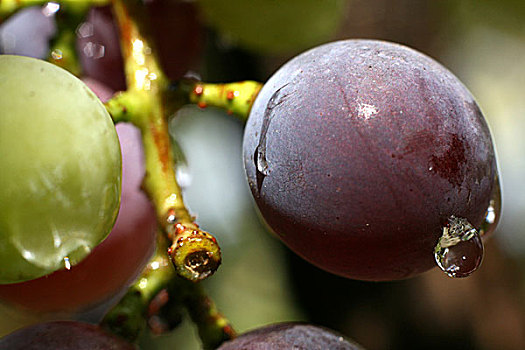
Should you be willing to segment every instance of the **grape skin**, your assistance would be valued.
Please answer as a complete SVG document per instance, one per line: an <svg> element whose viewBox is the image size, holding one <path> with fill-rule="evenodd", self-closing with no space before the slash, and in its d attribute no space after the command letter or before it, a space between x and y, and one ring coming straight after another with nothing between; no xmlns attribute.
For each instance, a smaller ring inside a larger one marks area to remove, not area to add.
<svg viewBox="0 0 525 350"><path fill-rule="evenodd" d="M0 60L0 89L3 97L0 101L0 144L2 176L0 190L0 283L13 283L40 277L63 267L66 256L73 265L82 260L110 231L116 219L119 207L121 186L121 157L117 134L111 118L98 98L85 84L64 70L44 61L19 56L1 55Z"/></svg>
<svg viewBox="0 0 525 350"><path fill-rule="evenodd" d="M346 339L342 336L330 330L321 327L299 323L280 323L259 328L241 335L236 339L223 343L217 350L237 350L250 349L254 350L261 349L272 349L276 350L295 349L301 349L322 350L326 349L337 350L363 350L363 348L357 344Z"/></svg>
<svg viewBox="0 0 525 350"><path fill-rule="evenodd" d="M112 231L107 238L92 251L82 262L68 270L62 269L44 277L18 284L0 285L0 298L3 302L35 312L43 313L58 312L80 312L87 311L115 295L128 286L140 272L153 251L157 224L154 210L146 195L142 191L140 187L145 170L140 136L140 132L131 124L119 123L116 128L121 145L123 170L122 195L120 211ZM100 92L101 86L94 91Z"/></svg>
<svg viewBox="0 0 525 350"><path fill-rule="evenodd" d="M125 90L126 86L123 61L121 51L119 34L110 6L102 6L100 7L94 7L90 9L85 22L82 23L77 30L77 37L76 46L80 63L82 67L82 72L84 77L88 77L96 80L116 91Z"/></svg>
<svg viewBox="0 0 525 350"><path fill-rule="evenodd" d="M70 321L57 321L33 325L16 331L0 339L0 348L14 350L47 350L51 349L70 350L130 350L137 349L132 345L127 343L123 340L106 332L94 325Z"/></svg>
<svg viewBox="0 0 525 350"><path fill-rule="evenodd" d="M204 29L200 20L199 14L196 4L192 2L179 1L153 0L147 2L146 5L150 27L160 63L166 76L173 81L180 80L191 69L197 69L200 55L204 45Z"/></svg>
<svg viewBox="0 0 525 350"><path fill-rule="evenodd" d="M389 280L406 278L434 267L433 249L449 216L465 217L476 227L480 227L487 209L497 173L494 151L488 127L473 97L452 73L428 57L400 45L380 41L350 40L324 45L303 53L286 64L270 78L261 91L254 105L246 127L243 146L245 168L252 193L265 220L289 247L307 260L330 272L351 278L369 280ZM256 166L262 148L268 169L266 177Z"/></svg>

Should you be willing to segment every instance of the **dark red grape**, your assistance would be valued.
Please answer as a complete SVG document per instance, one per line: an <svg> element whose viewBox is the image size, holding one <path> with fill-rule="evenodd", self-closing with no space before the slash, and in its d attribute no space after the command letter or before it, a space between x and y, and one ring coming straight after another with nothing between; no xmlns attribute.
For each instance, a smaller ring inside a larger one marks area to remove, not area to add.
<svg viewBox="0 0 525 350"><path fill-rule="evenodd" d="M124 65L122 57L118 29L110 6L93 7L89 12L85 22L80 25L77 30L77 49L82 67L83 71L83 76L95 79L103 83L114 90L118 91L126 89L126 84L124 72Z"/></svg>
<svg viewBox="0 0 525 350"><path fill-rule="evenodd" d="M29 326L14 332L0 339L0 348L14 350L48 350L52 349L69 350L132 350L137 348L132 345L119 338L104 331L97 326L84 323L69 321L58 321L54 322L44 323Z"/></svg>
<svg viewBox="0 0 525 350"><path fill-rule="evenodd" d="M362 347L346 339L341 335L327 329L312 325L297 323L281 323L262 327L244 334L235 339L224 343L218 350L261 350L268 349L277 350L298 349L321 350L329 349L334 350L357 350L362 349Z"/></svg>
<svg viewBox="0 0 525 350"><path fill-rule="evenodd" d="M188 70L197 68L198 57L203 47L204 31L198 15L196 5L192 2L180 0L148 0L146 4L148 12L148 17L160 62L166 75L172 80L179 80Z"/></svg>
<svg viewBox="0 0 525 350"><path fill-rule="evenodd" d="M453 74L429 57L403 46L382 41L348 40L320 46L297 56L275 73L263 87L253 107L244 135L244 160L249 184L258 206L266 222L291 249L317 266L333 273L351 278L369 280L387 280L407 278L435 266L433 251L450 217L466 218L475 228L481 228L497 179L496 159L489 130L478 106L469 92Z"/></svg>

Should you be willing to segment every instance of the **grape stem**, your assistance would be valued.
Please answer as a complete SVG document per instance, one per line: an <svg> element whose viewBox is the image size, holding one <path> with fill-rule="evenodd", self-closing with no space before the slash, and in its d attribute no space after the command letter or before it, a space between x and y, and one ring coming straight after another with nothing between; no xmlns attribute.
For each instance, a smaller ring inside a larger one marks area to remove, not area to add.
<svg viewBox="0 0 525 350"><path fill-rule="evenodd" d="M171 282L168 288L168 294L173 295L172 291L176 291L178 296L182 297L182 301L192 320L197 326L200 339L205 350L211 350L216 348L225 341L230 340L236 337L236 333L230 323L218 310L214 302L206 293L200 284L196 284L180 278L174 278ZM169 302L166 306L169 307Z"/></svg>
<svg viewBox="0 0 525 350"><path fill-rule="evenodd" d="M161 243L164 241L159 239L156 251L154 255L146 266L137 280L129 287L127 292L117 305L110 310L101 322L101 326L131 342L136 341L142 331L146 326L146 318L148 307L151 302L159 292L165 288L171 279L175 278L175 273L165 254L165 245Z"/></svg>
<svg viewBox="0 0 525 350"><path fill-rule="evenodd" d="M189 96L189 101L194 104L197 104L199 107L204 108L209 106L216 107L226 110L230 114L234 114L239 117L242 121L246 121L255 100L263 84L253 81L244 81L242 82L237 82L221 84L215 84L200 82L194 83Z"/></svg>
<svg viewBox="0 0 525 350"><path fill-rule="evenodd" d="M140 13L144 11L142 3L131 0L113 0L113 7L119 26L128 90L118 94L106 104L108 111L116 121L124 120L132 122L141 130L145 156L146 170L143 187L155 206L159 224L172 243L168 251L178 275L193 281L202 280L215 272L221 261L220 249L214 237L208 233L200 229L187 209L183 201L180 187L175 178L173 154L171 147L166 118L167 113L169 84L157 61L149 42L139 27Z"/></svg>
<svg viewBox="0 0 525 350"><path fill-rule="evenodd" d="M192 320L197 326L204 349L214 349L224 341L235 338L235 332L227 319L219 313L214 303L199 284L177 277L165 253L167 241L163 235L159 233L156 251L141 275L129 289L121 301L106 315L101 324L106 329L132 342L136 341L142 331L149 324L150 328L159 323L169 324L168 327L156 332L158 334L169 330L179 324L183 307L187 310Z"/></svg>

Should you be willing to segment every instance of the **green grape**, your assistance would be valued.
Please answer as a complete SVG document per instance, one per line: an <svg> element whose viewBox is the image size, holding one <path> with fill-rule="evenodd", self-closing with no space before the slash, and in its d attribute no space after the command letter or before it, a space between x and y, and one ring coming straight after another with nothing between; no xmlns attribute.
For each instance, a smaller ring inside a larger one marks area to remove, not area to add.
<svg viewBox="0 0 525 350"><path fill-rule="evenodd" d="M18 56L2 55L0 59L0 211L0 284L13 283L33 279L79 262L109 233L116 219L120 202L121 180L121 158L119 142L112 120L101 102L85 84L64 70L44 61Z"/></svg>
<svg viewBox="0 0 525 350"><path fill-rule="evenodd" d="M246 48L261 52L280 53L300 50L311 47L329 39L334 33L343 18L347 0L289 0L285 1L265 0L226 0L222 1L212 0L200 0L199 3L208 22L214 27Z"/></svg>

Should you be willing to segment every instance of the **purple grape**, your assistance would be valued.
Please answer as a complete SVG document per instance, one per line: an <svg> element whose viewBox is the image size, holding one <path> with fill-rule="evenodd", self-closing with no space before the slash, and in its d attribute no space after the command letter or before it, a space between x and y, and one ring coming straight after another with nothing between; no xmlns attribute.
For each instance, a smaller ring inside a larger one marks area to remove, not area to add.
<svg viewBox="0 0 525 350"><path fill-rule="evenodd" d="M347 40L324 45L303 53L287 63L270 78L261 91L254 105L246 127L243 146L244 160L248 181L257 204L266 222L291 249L317 266L333 273L351 278L367 280L389 280L406 278L435 267L433 250L451 216L467 219L477 230L482 226L497 179L495 154L489 130L478 106L469 92L453 74L432 59L412 49L388 42L364 40Z"/></svg>
<svg viewBox="0 0 525 350"><path fill-rule="evenodd" d="M53 16L46 16L39 5L18 11L0 25L0 52L3 54L10 54L26 56L38 58L44 58L48 55L49 45L49 41L56 32L56 28Z"/></svg>
<svg viewBox="0 0 525 350"><path fill-rule="evenodd" d="M130 350L137 349L132 345L127 343L123 340L102 330L102 329L94 325L70 321L55 321L33 325L16 331L0 339L0 348L14 350L47 350L51 349L70 350Z"/></svg>
<svg viewBox="0 0 525 350"><path fill-rule="evenodd" d="M101 7L93 7L89 12L85 22L80 25L77 30L77 49L79 56L79 60L82 65L84 76L94 79L117 91L126 89L123 58L122 57L118 29L110 6L105 6Z"/></svg>
<svg viewBox="0 0 525 350"><path fill-rule="evenodd" d="M321 350L329 349L334 350L362 350L363 348L355 343L350 341L341 335L327 329L320 327L306 324L296 323L282 323L262 327L244 334L233 340L224 343L217 350L263 350L267 349L278 350L298 349Z"/></svg>

